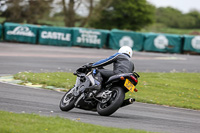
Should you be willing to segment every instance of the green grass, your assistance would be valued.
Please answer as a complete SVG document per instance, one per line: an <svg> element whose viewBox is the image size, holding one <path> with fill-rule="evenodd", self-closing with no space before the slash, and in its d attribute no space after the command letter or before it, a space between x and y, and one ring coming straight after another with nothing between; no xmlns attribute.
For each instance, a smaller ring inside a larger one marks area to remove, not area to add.
<svg viewBox="0 0 200 133"><path fill-rule="evenodd" d="M42 25L56 26L59 27L65 27L65 24L63 19L56 19L54 20L50 19L48 20L39 20L38 23Z"/></svg>
<svg viewBox="0 0 200 133"><path fill-rule="evenodd" d="M159 29L150 31L153 32L162 33L177 34L183 35L186 34L191 34L195 32L196 32L200 33L200 29L184 29L170 28L161 28Z"/></svg>
<svg viewBox="0 0 200 133"><path fill-rule="evenodd" d="M6 19L7 18L1 17L0 18L0 23L3 23Z"/></svg>
<svg viewBox="0 0 200 133"><path fill-rule="evenodd" d="M139 89L137 93L128 93L127 92L126 97L135 97L138 102L150 103L178 107L193 109L200 110L200 83L199 85L200 77L200 73L139 73L141 77L139 78L139 82L137 86L135 86ZM17 79L25 80L24 81L24 82L28 82L29 81L35 84L44 84L44 86L49 85L59 87L64 87L67 89L71 88L74 85L76 77L71 74L73 73L54 72L56 73L29 73L25 72L27 73L20 73L13 76Z"/></svg>
<svg viewBox="0 0 200 133"><path fill-rule="evenodd" d="M150 32L161 33L176 34L182 35L187 34L193 34L197 33L195 34L199 33L200 35L200 29L185 29L171 28L164 26L166 25L160 24L152 24L152 25L145 27L138 32L148 33Z"/></svg>
<svg viewBox="0 0 200 133"><path fill-rule="evenodd" d="M15 80L16 79L20 79L24 81L24 83L31 82L34 84L42 84L44 87L48 85L49 86L54 86L56 87L69 89L73 87L76 80L76 76L75 76L71 73L62 72L46 73L36 73L22 72L24 73L19 73L14 75Z"/></svg>
<svg viewBox="0 0 200 133"><path fill-rule="evenodd" d="M200 88L199 84L200 78L200 73L140 73L141 77L139 80L139 83L137 87L139 91L137 93L131 94L133 93L128 93L128 97L134 96L137 100L138 101L148 103L158 104L162 105L166 105L185 108L200 110Z"/></svg>
<svg viewBox="0 0 200 133"><path fill-rule="evenodd" d="M160 33L173 34L183 35L187 34L185 35L194 34L196 32L200 33L200 29L184 29L170 28L166 27L168 28L162 28L148 29L143 29L138 32L148 33L151 32Z"/></svg>
<svg viewBox="0 0 200 133"><path fill-rule="evenodd" d="M127 129L113 128L100 126L89 124L83 123L78 121L74 121L58 117L49 117L41 116L34 114L16 114L16 113L0 111L0 132L3 133L103 133L134 133L147 133L147 131L136 130L132 129Z"/></svg>

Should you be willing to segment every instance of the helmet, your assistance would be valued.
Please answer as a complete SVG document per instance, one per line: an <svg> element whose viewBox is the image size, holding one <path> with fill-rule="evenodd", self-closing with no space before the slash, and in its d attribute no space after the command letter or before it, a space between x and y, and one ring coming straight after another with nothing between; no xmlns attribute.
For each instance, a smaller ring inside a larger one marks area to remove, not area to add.
<svg viewBox="0 0 200 133"><path fill-rule="evenodd" d="M119 49L118 53L122 53L127 54L131 59L132 55L132 49L128 46L123 46Z"/></svg>

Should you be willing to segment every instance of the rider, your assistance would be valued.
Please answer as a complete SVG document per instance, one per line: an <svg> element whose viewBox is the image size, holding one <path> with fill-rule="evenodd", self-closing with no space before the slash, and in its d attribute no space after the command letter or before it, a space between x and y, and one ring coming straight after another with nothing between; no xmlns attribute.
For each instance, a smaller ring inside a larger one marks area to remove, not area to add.
<svg viewBox="0 0 200 133"><path fill-rule="evenodd" d="M98 70L103 78L103 79L107 79L112 76L117 74L126 73L130 73L134 71L134 65L131 61L132 53L132 49L128 46L124 46L120 48L118 52L111 56L105 59L103 59L91 65L93 66L91 67L100 68L102 67L110 64L113 63L113 72L112 70L104 69L98 69ZM97 88L102 88L100 87L94 87Z"/></svg>

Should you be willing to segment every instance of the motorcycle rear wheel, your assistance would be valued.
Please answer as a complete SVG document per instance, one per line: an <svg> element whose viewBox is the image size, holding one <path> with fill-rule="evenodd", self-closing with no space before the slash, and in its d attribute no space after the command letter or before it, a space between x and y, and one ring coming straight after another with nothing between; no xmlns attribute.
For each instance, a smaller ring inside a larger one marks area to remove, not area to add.
<svg viewBox="0 0 200 133"><path fill-rule="evenodd" d="M73 92L73 88L71 89L67 92L65 94L62 98L60 102L60 105L59 106L62 111L68 111L74 108L75 107L75 103L77 98L74 96L72 92Z"/></svg>
<svg viewBox="0 0 200 133"><path fill-rule="evenodd" d="M111 100L109 100L105 103L98 103L97 106L97 111L99 115L104 116L108 116L112 114L120 108L123 102L125 97L125 93L123 89L120 87L114 87L109 91L112 91L112 95L110 99Z"/></svg>

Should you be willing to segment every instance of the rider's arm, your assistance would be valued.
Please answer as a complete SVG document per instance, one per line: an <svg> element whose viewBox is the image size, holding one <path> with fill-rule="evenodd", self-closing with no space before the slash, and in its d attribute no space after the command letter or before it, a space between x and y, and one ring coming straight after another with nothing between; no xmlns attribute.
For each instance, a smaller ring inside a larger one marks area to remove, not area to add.
<svg viewBox="0 0 200 133"><path fill-rule="evenodd" d="M119 53L117 53L105 59L103 59L93 64L92 67L99 67L108 65L112 63L116 60L117 56L121 54Z"/></svg>

